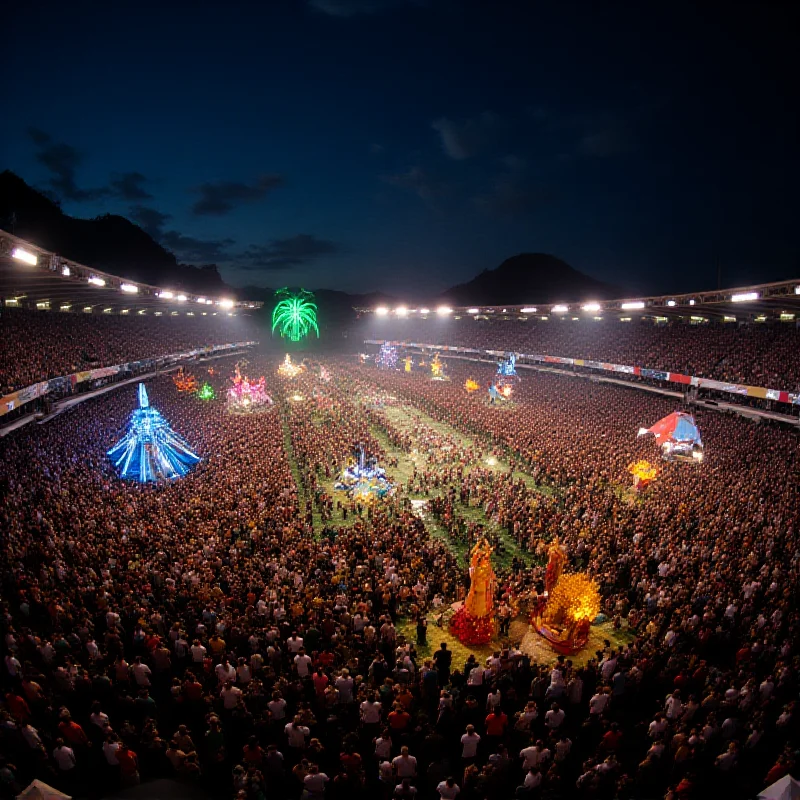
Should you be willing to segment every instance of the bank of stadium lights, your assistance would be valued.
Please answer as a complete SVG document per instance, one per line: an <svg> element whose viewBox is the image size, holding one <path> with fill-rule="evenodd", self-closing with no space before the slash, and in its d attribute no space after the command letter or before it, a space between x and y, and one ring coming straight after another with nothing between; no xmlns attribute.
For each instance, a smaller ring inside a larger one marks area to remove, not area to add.
<svg viewBox="0 0 800 800"><path fill-rule="evenodd" d="M125 308L126 309L121 309L120 313L123 314L127 314L129 313L129 309Z"/></svg>
<svg viewBox="0 0 800 800"><path fill-rule="evenodd" d="M71 275L71 270L69 266L63 265L61 271L63 276L68 277Z"/></svg>
<svg viewBox="0 0 800 800"><path fill-rule="evenodd" d="M96 276L92 276L88 278L88 283L95 286L102 287L106 286L106 281L103 279Z"/></svg>
<svg viewBox="0 0 800 800"><path fill-rule="evenodd" d="M622 310L633 310L644 309L645 305L644 301L623 302L620 306Z"/></svg>
<svg viewBox="0 0 800 800"><path fill-rule="evenodd" d="M389 313L389 309L388 308L384 306L380 306L375 309L375 314L378 316L385 316Z"/></svg>
<svg viewBox="0 0 800 800"><path fill-rule="evenodd" d="M670 307L675 307L676 305L676 301L674 300L668 300L667 302L667 306Z"/></svg>
<svg viewBox="0 0 800 800"><path fill-rule="evenodd" d="M408 308L404 306L400 306L396 308L394 312L396 316L401 317L406 317L408 314Z"/></svg>
<svg viewBox="0 0 800 800"><path fill-rule="evenodd" d="M139 287L133 284L127 283L122 283L120 286L120 290L126 293L134 294L139 292Z"/></svg>
<svg viewBox="0 0 800 800"><path fill-rule="evenodd" d="M583 305L582 310L586 312L599 312L601 309L601 305L595 302L591 302Z"/></svg>
<svg viewBox="0 0 800 800"><path fill-rule="evenodd" d="M524 307L521 309L521 313L526 314L534 314L538 311L536 307Z"/></svg>
<svg viewBox="0 0 800 800"><path fill-rule="evenodd" d="M32 266L38 265L38 257L34 254L22 248L17 247L11 253L12 257L17 260Z"/></svg>
<svg viewBox="0 0 800 800"><path fill-rule="evenodd" d="M184 294L180 294L175 297L176 301L179 302L186 302L188 297Z"/></svg>
<svg viewBox="0 0 800 800"><path fill-rule="evenodd" d="M800 295L800 285L798 285L797 287L796 285L794 292L796 295Z"/></svg>
<svg viewBox="0 0 800 800"><path fill-rule="evenodd" d="M228 310L234 308L235 302L231 299L222 299L218 301L218 305L223 309Z"/></svg>
<svg viewBox="0 0 800 800"><path fill-rule="evenodd" d="M569 306L561 304L555 305L551 308L552 313L559 314L566 314L569 310Z"/></svg>
<svg viewBox="0 0 800 800"><path fill-rule="evenodd" d="M426 308L421 308L420 310L420 314L425 315L429 314L430 313L430 309Z"/></svg>
<svg viewBox="0 0 800 800"><path fill-rule="evenodd" d="M745 292L731 295L731 301L735 303L740 302L745 302L757 300L759 299L759 292Z"/></svg>
<svg viewBox="0 0 800 800"><path fill-rule="evenodd" d="M694 299L690 299L689 301L689 305L692 306L694 306L696 302Z"/></svg>
<svg viewBox="0 0 800 800"><path fill-rule="evenodd" d="M436 313L440 316L447 316L452 313L453 309L447 306L442 305L438 307Z"/></svg>
<svg viewBox="0 0 800 800"><path fill-rule="evenodd" d="M68 304L63 304L58 307L62 311L66 311L70 310L71 306L71 304L66 303Z"/></svg>
<svg viewBox="0 0 800 800"><path fill-rule="evenodd" d="M476 315L480 313L480 309L476 308L469 308L466 312L470 315Z"/></svg>
<svg viewBox="0 0 800 800"><path fill-rule="evenodd" d="M174 292L166 290L163 290L157 293L157 297L164 299L170 300L174 298Z"/></svg>

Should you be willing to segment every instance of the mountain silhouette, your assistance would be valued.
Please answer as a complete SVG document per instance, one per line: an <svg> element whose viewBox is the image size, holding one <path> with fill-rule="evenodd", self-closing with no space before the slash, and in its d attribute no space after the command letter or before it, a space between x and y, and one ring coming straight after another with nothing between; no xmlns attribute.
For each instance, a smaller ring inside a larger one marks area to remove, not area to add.
<svg viewBox="0 0 800 800"><path fill-rule="evenodd" d="M57 203L32 187L12 171L0 172L0 226L20 237L69 259L128 280L200 293L223 293L234 291L225 284L215 265L196 266L179 263L174 254L162 246L137 225L122 216L109 214L92 219L82 219L66 215Z"/></svg>
<svg viewBox="0 0 800 800"><path fill-rule="evenodd" d="M441 299L454 305L486 305L552 303L607 299L620 296L620 289L582 273L555 256L542 253L522 253L507 259L495 269L485 270L470 281L453 287L442 294Z"/></svg>

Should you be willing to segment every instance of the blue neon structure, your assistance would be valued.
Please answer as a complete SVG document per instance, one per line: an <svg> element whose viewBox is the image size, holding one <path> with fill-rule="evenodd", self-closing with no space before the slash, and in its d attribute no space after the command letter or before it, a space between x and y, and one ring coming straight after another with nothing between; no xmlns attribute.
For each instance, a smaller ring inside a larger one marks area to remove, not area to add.
<svg viewBox="0 0 800 800"><path fill-rule="evenodd" d="M508 377L516 377L517 373L515 368L516 356L515 354L511 353L507 358L498 363L497 375Z"/></svg>
<svg viewBox="0 0 800 800"><path fill-rule="evenodd" d="M106 452L122 479L133 480L143 483L185 476L201 458L190 449L187 442L173 430L159 412L150 406L145 385L141 382L138 386L139 407L132 413L126 436Z"/></svg>

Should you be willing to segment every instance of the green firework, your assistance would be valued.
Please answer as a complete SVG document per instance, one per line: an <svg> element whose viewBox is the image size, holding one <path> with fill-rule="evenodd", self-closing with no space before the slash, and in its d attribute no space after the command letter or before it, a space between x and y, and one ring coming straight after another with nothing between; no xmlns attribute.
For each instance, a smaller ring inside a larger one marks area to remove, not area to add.
<svg viewBox="0 0 800 800"><path fill-rule="evenodd" d="M295 293L286 288L276 291L276 296L280 298L273 311L272 320L272 333L278 328L281 336L296 342L308 335L313 330L319 338L319 329L317 323L317 307L312 293L302 289Z"/></svg>
<svg viewBox="0 0 800 800"><path fill-rule="evenodd" d="M197 396L202 400L207 401L215 399L215 393L213 388L210 384L206 382L201 387L197 392Z"/></svg>

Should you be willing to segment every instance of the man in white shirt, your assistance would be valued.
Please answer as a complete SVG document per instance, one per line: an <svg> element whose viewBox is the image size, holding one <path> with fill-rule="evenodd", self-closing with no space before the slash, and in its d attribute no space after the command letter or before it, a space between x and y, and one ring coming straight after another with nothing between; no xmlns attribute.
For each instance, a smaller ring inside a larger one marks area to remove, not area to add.
<svg viewBox="0 0 800 800"><path fill-rule="evenodd" d="M56 741L56 746L52 754L61 772L66 773L72 771L76 766L76 759L73 750L65 745L63 739L59 738Z"/></svg>
<svg viewBox="0 0 800 800"><path fill-rule="evenodd" d="M522 768L526 771L540 766L550 757L550 751L545 748L542 741L538 741L536 745L525 748L520 752L520 756L523 760Z"/></svg>
<svg viewBox="0 0 800 800"><path fill-rule="evenodd" d="M282 698L278 692L275 692L272 698L267 705L270 712L271 718L274 722L282 721L286 716L286 710L287 704L286 700Z"/></svg>
<svg viewBox="0 0 800 800"><path fill-rule="evenodd" d="M444 781L440 782L437 787L437 792L442 800L455 800L460 792L460 787L455 783L455 779L453 777L449 777Z"/></svg>
<svg viewBox="0 0 800 800"><path fill-rule="evenodd" d="M304 787L310 798L320 798L324 797L325 787L330 778L324 773L319 771L318 765L311 765L309 772L303 779Z"/></svg>
<svg viewBox="0 0 800 800"><path fill-rule="evenodd" d="M466 728L466 733L461 737L462 749L462 759L467 760L471 760L477 757L478 746L482 738L475 732L474 726L470 724Z"/></svg>
<svg viewBox="0 0 800 800"><path fill-rule="evenodd" d="M299 677L304 678L309 676L312 662L311 657L306 654L304 649L301 648L299 652L295 655L293 660Z"/></svg>
<svg viewBox="0 0 800 800"><path fill-rule="evenodd" d="M227 682L231 682L235 680L236 676L236 670L230 663L226 657L223 657L222 662L215 667L215 673L217 676L219 684L223 685Z"/></svg>
<svg viewBox="0 0 800 800"><path fill-rule="evenodd" d="M228 680L220 692L220 696L223 701L223 706L225 710L230 711L237 707L239 697L243 696L242 690L235 686Z"/></svg>
<svg viewBox="0 0 800 800"><path fill-rule="evenodd" d="M411 779L416 778L417 764L417 759L409 754L409 750L407 746L402 746L400 755L393 759L392 764L395 774L401 780L406 778Z"/></svg>
<svg viewBox="0 0 800 800"><path fill-rule="evenodd" d="M563 722L566 716L564 710L559 707L558 703L553 703L551 708L545 715L545 725L552 731L557 730Z"/></svg>
<svg viewBox="0 0 800 800"><path fill-rule="evenodd" d="M192 661L195 664L202 664L206 654L207 650L201 643L200 640L195 640L190 649Z"/></svg>
<svg viewBox="0 0 800 800"><path fill-rule="evenodd" d="M589 702L589 709L590 715L596 716L602 714L606 708L610 697L602 687L595 695L593 695Z"/></svg>
<svg viewBox="0 0 800 800"><path fill-rule="evenodd" d="M305 746L306 739L310 734L310 728L300 725L300 718L296 716L293 722L287 724L284 728L288 741L288 746L297 750L302 750Z"/></svg>
<svg viewBox="0 0 800 800"><path fill-rule="evenodd" d="M136 682L139 687L149 687L151 671L149 667L141 661L141 656L137 656L135 662L131 668L133 674Z"/></svg>
<svg viewBox="0 0 800 800"><path fill-rule="evenodd" d="M349 704L353 702L353 693L354 681L347 669L343 669L340 676L335 679L335 686L339 693L339 702L342 704Z"/></svg>
<svg viewBox="0 0 800 800"><path fill-rule="evenodd" d="M300 652L304 645L304 639L298 636L297 632L294 632L291 637L287 641L287 648L290 655L295 655Z"/></svg>
<svg viewBox="0 0 800 800"><path fill-rule="evenodd" d="M373 697L363 701L360 706L361 721L366 725L374 725L380 723L382 712L382 704Z"/></svg>

